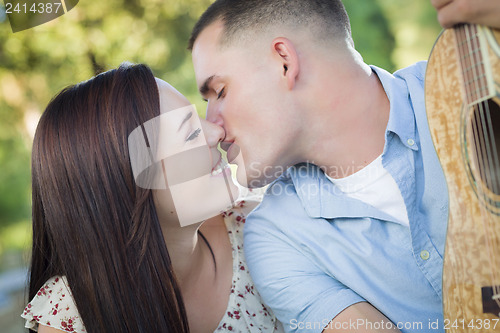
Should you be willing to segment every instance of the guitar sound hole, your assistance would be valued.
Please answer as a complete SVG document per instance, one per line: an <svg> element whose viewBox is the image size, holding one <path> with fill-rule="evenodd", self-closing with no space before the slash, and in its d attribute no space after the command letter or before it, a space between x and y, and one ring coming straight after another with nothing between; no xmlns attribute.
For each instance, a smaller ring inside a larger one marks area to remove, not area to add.
<svg viewBox="0 0 500 333"><path fill-rule="evenodd" d="M493 100L489 100L484 102L474 105L473 112L471 118L471 139L473 150L473 160L475 165L476 175L481 181L482 187L486 187L490 192L496 195L500 195L500 106Z"/></svg>

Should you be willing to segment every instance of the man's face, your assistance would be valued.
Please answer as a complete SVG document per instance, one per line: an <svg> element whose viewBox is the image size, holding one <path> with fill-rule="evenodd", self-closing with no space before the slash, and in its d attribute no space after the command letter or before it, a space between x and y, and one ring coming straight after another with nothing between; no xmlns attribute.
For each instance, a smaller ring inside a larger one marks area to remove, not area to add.
<svg viewBox="0 0 500 333"><path fill-rule="evenodd" d="M294 163L294 140L300 127L299 121L291 113L289 106L293 104L283 76L283 66L280 58L272 53L271 46L262 41L253 42L248 46L243 46L239 43L221 48L218 41L223 29L222 23L216 22L205 29L199 36L194 45L192 55L197 84L203 97L207 102L207 120L224 127L226 136L223 148L227 150L228 162L238 164L237 179L241 184L248 187L261 187L275 179L289 166Z"/></svg>

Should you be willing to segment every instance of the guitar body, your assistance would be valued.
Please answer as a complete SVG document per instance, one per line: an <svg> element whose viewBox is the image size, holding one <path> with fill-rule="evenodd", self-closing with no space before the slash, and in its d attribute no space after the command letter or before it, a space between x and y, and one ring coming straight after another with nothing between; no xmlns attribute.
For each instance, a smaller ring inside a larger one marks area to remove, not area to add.
<svg viewBox="0 0 500 333"><path fill-rule="evenodd" d="M425 83L426 105L430 130L438 156L446 177L449 193L449 217L444 257L443 280L443 305L445 321L444 325L448 332L500 332L499 314L500 310L499 301L492 295L498 295L500 284L500 169L494 161L500 150L500 32L481 27L475 26L481 34L483 56L488 58L484 66L488 73L488 82L484 83L490 88L487 95L476 96L468 91L466 74L476 70L468 57L459 59L456 37L456 29L445 30L434 46L428 64ZM464 69L464 63L471 66Z"/></svg>

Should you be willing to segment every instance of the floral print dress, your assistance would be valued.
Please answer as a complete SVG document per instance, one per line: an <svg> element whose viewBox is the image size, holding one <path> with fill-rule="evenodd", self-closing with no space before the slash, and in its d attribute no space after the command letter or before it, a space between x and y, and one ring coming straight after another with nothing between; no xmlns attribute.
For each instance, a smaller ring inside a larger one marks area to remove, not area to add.
<svg viewBox="0 0 500 333"><path fill-rule="evenodd" d="M247 211L245 201L240 201L235 208L223 213L226 226L232 247L233 263L233 273L231 291L226 311L215 332L283 332L283 327L266 305L262 303L260 296L254 286L245 262L243 247L243 228ZM36 331L39 323L67 332L76 332L81 333L86 332L85 327L76 307L67 281L64 276L54 276L46 282L37 294L25 308L21 316L26 320L25 327Z"/></svg>

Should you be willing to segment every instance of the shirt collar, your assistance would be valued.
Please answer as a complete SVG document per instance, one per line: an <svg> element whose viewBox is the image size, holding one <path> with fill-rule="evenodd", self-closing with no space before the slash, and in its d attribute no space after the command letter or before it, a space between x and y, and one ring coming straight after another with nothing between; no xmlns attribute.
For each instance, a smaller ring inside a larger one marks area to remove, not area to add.
<svg viewBox="0 0 500 333"><path fill-rule="evenodd" d="M389 120L386 129L386 143L384 147L384 152L385 154L390 133L396 134L404 145L408 148L414 150L418 150L418 148L415 130L415 119L412 106L408 87L404 79L397 77L382 69L375 66L371 65L372 70L378 77L382 84L390 103L390 109Z"/></svg>
<svg viewBox="0 0 500 333"><path fill-rule="evenodd" d="M391 216L359 200L351 198L343 194L341 190L330 181L319 167L313 164L305 163L300 163L292 167L288 168L281 180L285 182L291 181L296 192L307 214L312 218L335 218L339 217L350 218L374 218L399 223Z"/></svg>

